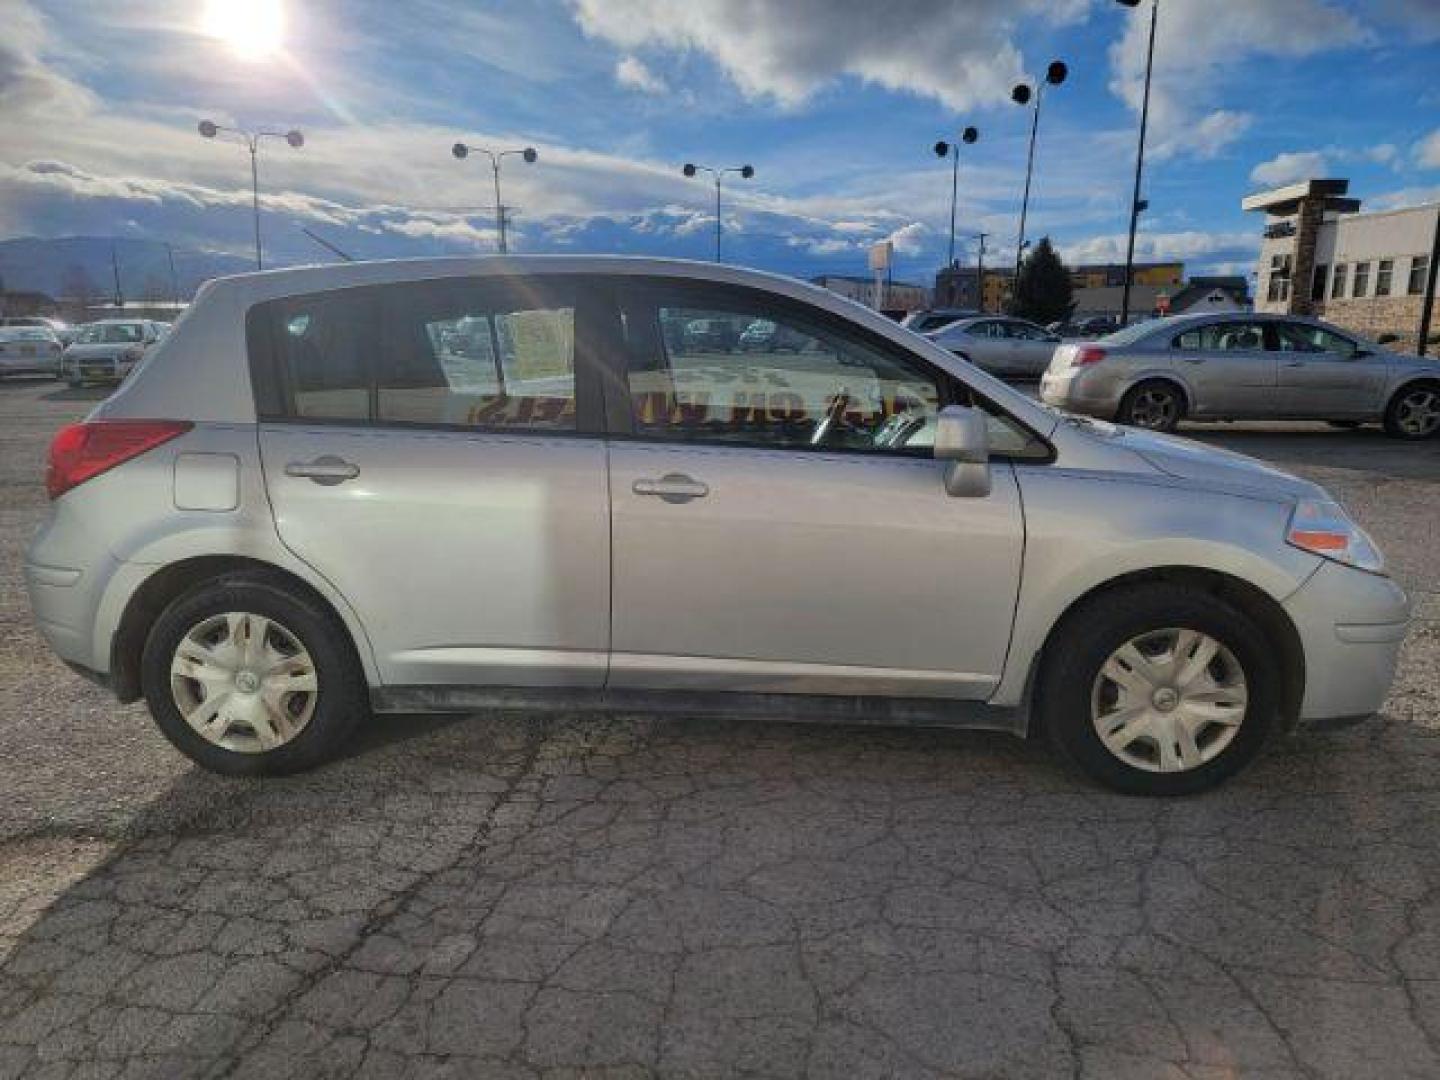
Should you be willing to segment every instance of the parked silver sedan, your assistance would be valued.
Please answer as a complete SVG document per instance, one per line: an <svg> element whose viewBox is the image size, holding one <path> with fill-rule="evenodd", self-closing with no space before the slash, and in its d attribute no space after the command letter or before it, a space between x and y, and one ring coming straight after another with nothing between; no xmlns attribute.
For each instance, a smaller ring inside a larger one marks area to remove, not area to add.
<svg viewBox="0 0 1440 1080"><path fill-rule="evenodd" d="M1045 371L1061 338L1040 326L1022 319L1005 316L984 316L959 320L927 335L938 345L964 360L1002 378L1036 379Z"/></svg>
<svg viewBox="0 0 1440 1080"><path fill-rule="evenodd" d="M598 708L982 727L1045 735L1088 775L1123 791L1173 795L1211 787L1249 762L1273 731L1372 714L1385 698L1409 619L1408 603L1370 539L1319 486L1247 459L1168 437L1061 416L894 323L815 286L732 267L627 258L541 256L362 263L273 271L208 282L178 327L111 398L54 437L46 479L52 508L26 555L25 575L39 629L61 657L129 701L144 696L163 733L200 764L225 773L288 773L331 758L369 711ZM804 346L716 352L705 339L664 328L768 321Z"/></svg>
<svg viewBox="0 0 1440 1080"><path fill-rule="evenodd" d="M1440 362L1395 352L1320 320L1295 316L1246 313L1242 315L1197 315L1144 322L1092 342L1066 344L1058 348L1041 382L1041 400L1063 409L1158 431L1171 431L1184 418L1227 420L1251 419L1322 420L1346 426L1378 421L1392 438L1421 439L1440 433Z"/></svg>
<svg viewBox="0 0 1440 1080"><path fill-rule="evenodd" d="M0 327L0 376L26 374L45 374L58 376L61 355L63 347L53 330L42 327Z"/></svg>

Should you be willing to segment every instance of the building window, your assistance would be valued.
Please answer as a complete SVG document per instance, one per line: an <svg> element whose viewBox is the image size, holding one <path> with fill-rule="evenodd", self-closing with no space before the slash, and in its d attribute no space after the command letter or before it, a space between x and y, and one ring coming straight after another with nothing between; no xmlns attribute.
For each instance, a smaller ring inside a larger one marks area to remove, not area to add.
<svg viewBox="0 0 1440 1080"><path fill-rule="evenodd" d="M1315 267L1312 283L1311 298L1312 302L1322 302L1326 297L1326 292L1328 281L1328 265L1320 264Z"/></svg>
<svg viewBox="0 0 1440 1080"><path fill-rule="evenodd" d="M1355 264L1351 297L1356 298L1364 298L1368 293L1370 264L1368 261Z"/></svg>
<svg viewBox="0 0 1440 1080"><path fill-rule="evenodd" d="M1392 290L1393 260L1385 259L1378 261L1376 279L1375 296L1380 297L1389 296Z"/></svg>
<svg viewBox="0 0 1440 1080"><path fill-rule="evenodd" d="M1272 256L1267 295L1268 300L1274 302L1283 302L1289 300L1292 268L1292 256L1288 254L1277 254Z"/></svg>
<svg viewBox="0 0 1440 1080"><path fill-rule="evenodd" d="M1425 289L1429 270L1429 256L1414 256L1411 261L1407 289L1408 294L1414 296L1423 294Z"/></svg>
<svg viewBox="0 0 1440 1080"><path fill-rule="evenodd" d="M1333 273L1330 295L1332 299L1338 299L1344 296L1347 272L1347 264L1336 264Z"/></svg>

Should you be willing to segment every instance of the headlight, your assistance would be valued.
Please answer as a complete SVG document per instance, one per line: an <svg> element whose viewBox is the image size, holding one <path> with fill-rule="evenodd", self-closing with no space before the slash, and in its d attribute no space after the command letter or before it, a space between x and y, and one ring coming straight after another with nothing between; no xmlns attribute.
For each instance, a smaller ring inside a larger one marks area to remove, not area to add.
<svg viewBox="0 0 1440 1080"><path fill-rule="evenodd" d="M1352 521L1340 505L1330 500L1308 499L1297 502L1290 519L1286 537L1288 543L1308 552L1373 573L1384 573L1383 556L1366 532Z"/></svg>

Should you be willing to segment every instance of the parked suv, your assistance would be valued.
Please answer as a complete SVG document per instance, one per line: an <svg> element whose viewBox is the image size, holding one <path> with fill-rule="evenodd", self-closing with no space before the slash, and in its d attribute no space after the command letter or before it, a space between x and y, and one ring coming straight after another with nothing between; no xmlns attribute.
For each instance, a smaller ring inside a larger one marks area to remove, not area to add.
<svg viewBox="0 0 1440 1080"><path fill-rule="evenodd" d="M597 256L352 263L215 280L119 392L54 439L47 480L52 508L26 556L25 575L39 627L60 656L130 701L143 695L164 734L201 765L226 773L292 772L330 758L369 711L427 711L529 706L760 712L796 718L988 727L1047 736L1072 763L1118 790L1169 795L1207 788L1242 767L1274 731L1371 714L1386 696L1409 607L1368 537L1320 487L1230 453L1059 415L882 317L800 281L707 264ZM798 352L686 353L663 327L762 320L806 339ZM453 364L441 356L461 336L488 341L485 363Z"/></svg>
<svg viewBox="0 0 1440 1080"><path fill-rule="evenodd" d="M61 363L63 376L72 388L77 388L88 382L104 382L117 383L126 378L151 347L161 340L169 328L169 324L148 320L113 319L96 321L79 327L74 338L63 354Z"/></svg>

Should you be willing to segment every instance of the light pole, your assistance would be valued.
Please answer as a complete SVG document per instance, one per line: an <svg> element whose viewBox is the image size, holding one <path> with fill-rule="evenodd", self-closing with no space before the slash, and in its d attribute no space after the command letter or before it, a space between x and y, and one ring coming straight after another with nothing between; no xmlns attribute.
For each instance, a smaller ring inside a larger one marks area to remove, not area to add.
<svg viewBox="0 0 1440 1080"><path fill-rule="evenodd" d="M681 172L688 178L694 178L698 172L707 172L713 176L715 195L715 262L722 262L721 251L722 230L721 207L721 179L724 174L734 173L747 180L754 176L755 169L749 164L736 167L715 168L686 162Z"/></svg>
<svg viewBox="0 0 1440 1080"><path fill-rule="evenodd" d="M958 191L959 144L942 140L935 143L933 149L937 157L944 158L948 156L952 158L952 192L950 212L949 247L947 266L954 268L955 262L955 246L956 210ZM961 141L966 144L973 144L978 138L978 130L972 126L966 126L961 133Z"/></svg>
<svg viewBox="0 0 1440 1080"><path fill-rule="evenodd" d="M485 154L489 158L493 175L496 205L499 253L504 254L508 252L506 233L506 208L502 201L500 182L501 160L507 156L520 156L527 163L534 163L538 158L538 153L532 146L521 149L508 149L497 152L481 147L473 147L457 141L452 147L452 154L458 160L463 160L472 152Z"/></svg>
<svg viewBox="0 0 1440 1080"><path fill-rule="evenodd" d="M1151 0L1151 8L1146 67L1132 201L1130 211L1127 251L1122 297L1121 327L1127 325L1129 317L1135 244L1139 216L1148 206L1148 201L1141 199L1141 189L1144 153L1147 128L1158 11L1158 0ZM1132 8L1137 7L1142 0L1117 0L1121 5Z"/></svg>
<svg viewBox="0 0 1440 1080"><path fill-rule="evenodd" d="M1027 165L1017 241L1015 275L1018 283L1022 254L1025 243L1026 222L1033 170L1033 164L1044 85L1058 86L1064 82L1068 74L1068 67L1063 61L1055 60L1048 65L1045 78L1033 91L1028 84L1018 84L1013 88L1011 96L1015 103L1024 106L1033 100L1032 121L1027 160Z"/></svg>
<svg viewBox="0 0 1440 1080"><path fill-rule="evenodd" d="M256 262L257 269L263 269L258 190L258 150L261 140L268 138L283 138L292 148L299 149L304 145L304 136L297 128L286 132L279 132L266 130L252 131L222 126L207 119L199 122L198 129L203 138L212 139L222 132L238 136L246 145L250 155L252 176L252 197Z"/></svg>

